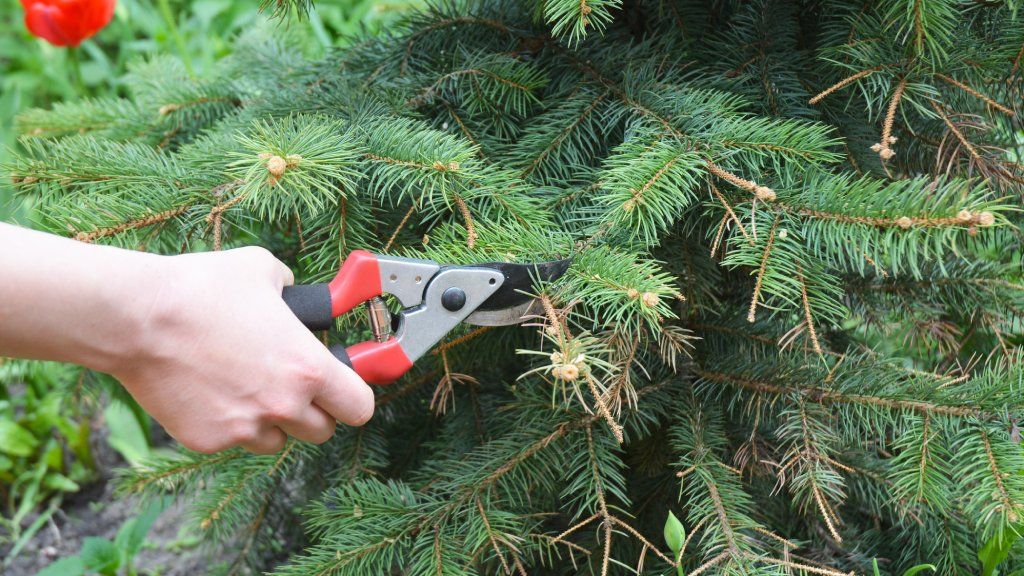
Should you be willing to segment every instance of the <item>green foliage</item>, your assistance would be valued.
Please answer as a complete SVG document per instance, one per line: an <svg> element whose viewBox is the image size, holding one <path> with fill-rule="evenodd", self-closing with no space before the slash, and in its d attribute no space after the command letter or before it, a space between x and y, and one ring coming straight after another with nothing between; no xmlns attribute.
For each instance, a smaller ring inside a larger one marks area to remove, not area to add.
<svg viewBox="0 0 1024 576"><path fill-rule="evenodd" d="M981 563L981 576L996 576L999 572L998 568L1007 560L1016 544L1024 537L1021 532L1021 528L1019 524L1008 526L1001 532L990 537L978 551L978 558Z"/></svg>
<svg viewBox="0 0 1024 576"><path fill-rule="evenodd" d="M913 576L918 573L927 570L935 571L936 567L931 564L920 564L908 568L904 571L903 576ZM878 567L878 561L877 558L872 559L872 568L874 576L881 576L881 573Z"/></svg>
<svg viewBox="0 0 1024 576"><path fill-rule="evenodd" d="M112 402L104 409L103 414L107 430L107 441L130 465L138 465L151 456L151 449L149 437L150 420L135 403Z"/></svg>
<svg viewBox="0 0 1024 576"><path fill-rule="evenodd" d="M92 454L88 421L63 392L62 381L72 381L81 370L54 364L9 361L0 365L0 493L3 497L3 512L0 516L0 541L9 544L12 558L53 512L62 495L78 491L81 483L92 478ZM41 506L48 503L55 504L42 511ZM39 512L39 516L32 518L33 512Z"/></svg>
<svg viewBox="0 0 1024 576"><path fill-rule="evenodd" d="M134 559L141 549L152 525L170 502L167 497L154 500L140 510L138 515L126 521L118 531L113 541L99 537L88 537L83 540L80 554L59 559L40 572L36 576L83 576L87 574L99 574L105 576L116 576L120 574L132 576L136 573L133 567Z"/></svg>
<svg viewBox="0 0 1024 576"><path fill-rule="evenodd" d="M138 88L125 80L125 74L132 63L166 51L187 58L194 73L203 74L236 48L235 37L254 28L273 29L276 25L259 12L259 0L185 0L170 3L172 28L161 9L161 3L136 0L118 0L113 21L95 37L84 42L78 54L84 86L77 86L73 79L69 52L31 37L23 24L23 9L17 0L1 0L0 8L0 151L15 146L18 130L13 121L17 114L28 111L23 121L33 125L33 129L56 135L72 126L107 126L112 119L132 117L143 123L149 122L156 109L147 110L137 102L128 102L119 98ZM306 37L308 49L315 50L345 42L364 31L378 31L390 25L418 3L414 0L404 0L383 4L368 0L348 0L326 3L309 12L305 20L288 23L287 28L292 37ZM7 182L0 182L0 219L29 219L32 214L11 204ZM58 111L54 117L43 119L31 108L52 106ZM64 99L79 99L77 106L63 106ZM181 67L180 63L159 60L160 64ZM127 130L121 138L134 138L136 134ZM165 123L173 127L176 117L169 117ZM171 83L162 87L173 91L178 85ZM83 95L92 98L90 105L82 101Z"/></svg>
<svg viewBox="0 0 1024 576"><path fill-rule="evenodd" d="M1022 401L1020 195L1020 132L1024 22L1013 3L733 1L475 3L439 5L411 16L392 33L317 56L288 39L246 35L210 73L193 77L170 57L134 67L118 100L84 100L21 116L24 151L6 163L22 196L39 202L45 228L85 240L169 253L261 243L275 251L304 280L325 280L354 248L460 263L574 258L571 270L557 282L532 287L545 305L527 327L455 332L401 382L378 391L378 415L364 428L342 431L322 447L292 443L278 456L184 454L153 460L123 474L124 489L152 495L170 491L195 497L194 518L208 543L236 547L239 566L284 574L472 574L867 573L877 557L896 574L932 561L941 574L975 573L984 543L1019 525L1024 506L1024 463L1017 440ZM346 317L334 337L347 343L366 338L364 325ZM663 551L667 509L681 513ZM1021 562L1010 552L1007 571Z"/></svg>

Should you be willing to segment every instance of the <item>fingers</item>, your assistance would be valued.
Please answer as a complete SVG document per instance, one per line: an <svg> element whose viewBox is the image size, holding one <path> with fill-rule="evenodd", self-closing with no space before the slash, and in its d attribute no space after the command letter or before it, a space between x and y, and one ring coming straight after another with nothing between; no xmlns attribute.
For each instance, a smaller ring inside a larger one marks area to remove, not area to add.
<svg viewBox="0 0 1024 576"><path fill-rule="evenodd" d="M280 424L280 428L287 434L301 440L321 445L333 436L336 426L336 420L316 405L310 404L303 410L298 419Z"/></svg>
<svg viewBox="0 0 1024 576"><path fill-rule="evenodd" d="M329 367L326 379L321 389L314 398L313 402L327 413L339 421L352 426L360 426L366 423L373 414L375 403L375 397L370 387L352 370L327 353L327 360Z"/></svg>
<svg viewBox="0 0 1024 576"><path fill-rule="evenodd" d="M286 434L279 428L275 426L270 426L263 429L252 438L240 444L244 449L254 454L261 455L266 455L275 454L279 452L284 448L287 438Z"/></svg>

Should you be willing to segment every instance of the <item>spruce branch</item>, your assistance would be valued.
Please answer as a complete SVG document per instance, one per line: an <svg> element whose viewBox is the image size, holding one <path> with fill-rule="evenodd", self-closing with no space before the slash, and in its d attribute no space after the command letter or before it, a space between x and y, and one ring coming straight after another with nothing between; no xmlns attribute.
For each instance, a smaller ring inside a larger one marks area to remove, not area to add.
<svg viewBox="0 0 1024 576"><path fill-rule="evenodd" d="M86 232L83 231L73 234L73 238L80 241L90 243L102 238L120 234L130 230L147 227L170 220L183 214L193 206L190 203L161 212L119 224L114 226L110 226Z"/></svg>
<svg viewBox="0 0 1024 576"><path fill-rule="evenodd" d="M901 78L896 86L888 106L886 115L883 122L883 127L880 141L872 146L871 149L879 154L880 158L884 161L891 159L895 154L890 145L896 142L896 138L891 135L897 109L907 85L907 77Z"/></svg>
<svg viewBox="0 0 1024 576"><path fill-rule="evenodd" d="M1014 111L1000 104L989 97L984 95L967 85L959 81L944 74L938 73L936 77L956 87L981 100L991 107L1009 116L1014 116Z"/></svg>
<svg viewBox="0 0 1024 576"><path fill-rule="evenodd" d="M755 284L747 317L747 321L751 323L756 322L756 310L760 293L762 288L772 247L775 240L779 218L776 217L771 228L768 233L762 257L760 267L756 276Z"/></svg>
<svg viewBox="0 0 1024 576"><path fill-rule="evenodd" d="M878 65L876 67L868 68L855 73L839 81L810 99L807 103L814 105L818 103L831 94L858 80L883 69Z"/></svg>

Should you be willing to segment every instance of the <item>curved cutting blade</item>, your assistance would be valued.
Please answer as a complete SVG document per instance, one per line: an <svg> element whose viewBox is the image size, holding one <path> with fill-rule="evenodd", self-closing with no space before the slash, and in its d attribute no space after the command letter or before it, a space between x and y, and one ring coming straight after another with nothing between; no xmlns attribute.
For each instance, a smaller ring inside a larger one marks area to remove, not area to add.
<svg viewBox="0 0 1024 576"><path fill-rule="evenodd" d="M543 312L539 302L530 296L529 292L537 282L552 281L561 277L568 269L571 264L571 259L531 264L493 263L477 265L501 271L505 279L500 288L463 321L466 323L481 326L501 326L518 324Z"/></svg>
<svg viewBox="0 0 1024 576"><path fill-rule="evenodd" d="M523 303L509 308L494 310L479 310L469 315L462 322L478 326L503 326L520 324L529 319L543 314L543 307L537 299L530 299Z"/></svg>

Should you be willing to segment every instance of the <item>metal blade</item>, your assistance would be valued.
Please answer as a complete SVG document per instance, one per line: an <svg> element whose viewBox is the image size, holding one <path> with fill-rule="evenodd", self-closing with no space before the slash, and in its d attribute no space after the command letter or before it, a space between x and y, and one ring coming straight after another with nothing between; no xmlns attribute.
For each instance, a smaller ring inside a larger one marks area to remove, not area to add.
<svg viewBox="0 0 1024 576"><path fill-rule="evenodd" d="M535 299L530 299L525 302L514 307L495 310L477 310L462 321L465 323L480 326L503 326L519 324L543 313L543 307L540 302Z"/></svg>
<svg viewBox="0 0 1024 576"><path fill-rule="evenodd" d="M527 304L534 299L527 292L538 282L552 281L561 277L568 269L571 264L571 258L562 260L530 264L494 263L480 264L475 266L492 268L501 272L504 276L504 281L500 288L478 307L471 317L482 311L501 311ZM494 325L506 325L504 324L490 324Z"/></svg>

